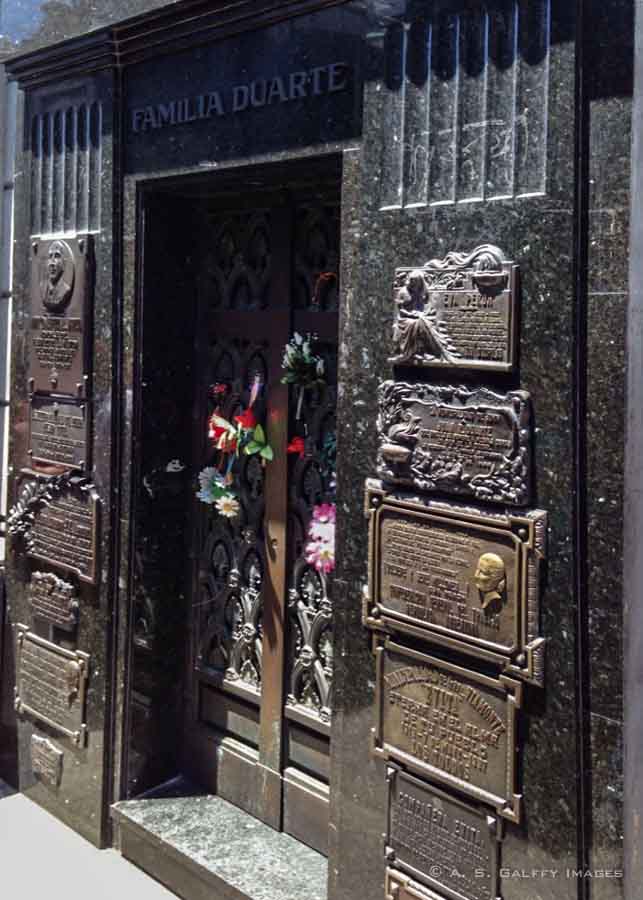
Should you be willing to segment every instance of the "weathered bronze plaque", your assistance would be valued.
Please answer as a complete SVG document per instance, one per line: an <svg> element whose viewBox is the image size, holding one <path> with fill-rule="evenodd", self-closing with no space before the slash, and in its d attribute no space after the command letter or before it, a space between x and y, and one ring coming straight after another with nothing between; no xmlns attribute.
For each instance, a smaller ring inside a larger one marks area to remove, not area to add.
<svg viewBox="0 0 643 900"><path fill-rule="evenodd" d="M40 781L56 788L60 785L64 753L49 740L34 734L31 738L31 752L32 770L34 774Z"/></svg>
<svg viewBox="0 0 643 900"><path fill-rule="evenodd" d="M474 388L412 384L388 381L380 386L378 428L380 440L379 473L384 480L413 486L421 490L467 495L480 499L523 506L529 502L531 487L531 412L529 395L521 390L499 395L485 388Z"/></svg>
<svg viewBox="0 0 643 900"><path fill-rule="evenodd" d="M29 480L22 488L17 503L10 511L7 521L9 534L15 539L24 541L27 554L33 558L44 561L64 570L74 572L81 580L95 585L98 571L98 531L99 501L94 487L81 477L66 473L59 476L37 480Z"/></svg>
<svg viewBox="0 0 643 900"><path fill-rule="evenodd" d="M374 734L374 753L388 760L395 760L428 779L450 785L474 799L494 806L500 815L515 822L520 820L520 796L516 791L516 712L521 703L522 685L502 675L497 678L479 674L396 644L388 639L379 641L376 649L377 675L376 724Z"/></svg>
<svg viewBox="0 0 643 900"><path fill-rule="evenodd" d="M384 492L379 481L367 481L366 501L369 518L369 582L365 621L366 626L404 632L503 665L508 671L541 686L544 680L544 640L539 634L539 565L545 554L547 515L538 509L519 516L474 510L464 505L430 500L422 501Z"/></svg>
<svg viewBox="0 0 643 900"><path fill-rule="evenodd" d="M83 403L37 395L32 395L30 402L30 447L29 452L32 462L52 463L69 469L80 470L88 468L90 463L88 456L89 447L87 405Z"/></svg>
<svg viewBox="0 0 643 900"><path fill-rule="evenodd" d="M395 767L389 767L387 777L389 789L386 845L386 859L393 865L427 885L438 889L451 900L496 900L498 893L499 844L501 836L501 827L498 819L481 808L469 805L411 776Z"/></svg>
<svg viewBox="0 0 643 900"><path fill-rule="evenodd" d="M53 392L83 397L86 393L89 366L88 343L90 333L89 320L91 285L91 234L83 237L33 241L32 247L31 284L31 313L29 343L29 388L31 392Z"/></svg>
<svg viewBox="0 0 643 900"><path fill-rule="evenodd" d="M84 744L87 727L84 720L86 688L89 668L89 657L86 653L66 650L30 632L25 625L16 625L16 688L15 709L20 714L28 714L71 738L79 746Z"/></svg>
<svg viewBox="0 0 643 900"><path fill-rule="evenodd" d="M77 626L79 606L76 590L73 585L51 573L34 572L31 578L29 596L34 617L45 619L60 628L67 630L72 630Z"/></svg>
<svg viewBox="0 0 643 900"><path fill-rule="evenodd" d="M491 245L482 245L469 254L452 252L443 259L435 259L418 268L398 268L395 275L394 296L397 311L394 329L392 363L411 366L452 367L506 372L514 369L516 353L516 266L505 260L502 251Z"/></svg>
<svg viewBox="0 0 643 900"><path fill-rule="evenodd" d="M385 878L385 900L443 900L443 898L425 886L419 884L400 872L387 867Z"/></svg>

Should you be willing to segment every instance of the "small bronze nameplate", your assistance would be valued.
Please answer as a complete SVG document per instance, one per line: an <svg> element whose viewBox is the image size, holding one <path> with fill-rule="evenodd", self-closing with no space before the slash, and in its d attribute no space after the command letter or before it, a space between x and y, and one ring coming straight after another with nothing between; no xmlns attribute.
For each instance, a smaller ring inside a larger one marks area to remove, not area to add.
<svg viewBox="0 0 643 900"><path fill-rule="evenodd" d="M544 640L539 633L539 565L545 554L547 515L538 509L519 516L473 510L465 505L429 500L408 499L402 495L383 492L380 482L368 480L366 497L369 526L369 582L365 621L366 626L407 633L464 652L503 666L509 672L542 687L544 675Z"/></svg>
<svg viewBox="0 0 643 900"><path fill-rule="evenodd" d="M31 738L31 751L32 771L37 778L44 783L56 788L60 785L64 753L50 741L35 734Z"/></svg>
<svg viewBox="0 0 643 900"><path fill-rule="evenodd" d="M28 361L29 392L52 392L84 397L86 393L89 360L88 351L91 280L90 260L91 256L91 234L76 238L37 240L32 244L31 284L31 312Z"/></svg>
<svg viewBox="0 0 643 900"><path fill-rule="evenodd" d="M15 709L20 714L27 714L73 739L74 743L80 746L84 744L87 727L84 720L86 689L89 665L89 655L79 651L69 651L41 638L29 631L27 627L19 624L16 628L16 668Z"/></svg>
<svg viewBox="0 0 643 900"><path fill-rule="evenodd" d="M499 395L485 388L417 385L388 381L380 386L378 428L380 441L378 470L381 479L425 490L472 496L478 499L522 506L529 502L531 487L531 412L529 395L521 390Z"/></svg>
<svg viewBox="0 0 643 900"><path fill-rule="evenodd" d="M415 882L409 877L393 869L387 868L385 878L385 900L443 900L443 897L438 895L428 888Z"/></svg>
<svg viewBox="0 0 643 900"><path fill-rule="evenodd" d="M9 533L13 539L22 540L29 556L75 574L84 582L96 584L98 572L98 529L99 501L94 487L81 477L66 473L59 476L37 480L29 480L22 486L17 503L10 511L7 521Z"/></svg>
<svg viewBox="0 0 643 900"><path fill-rule="evenodd" d="M502 251L491 245L482 245L469 254L452 252L443 259L435 259L418 268L398 268L395 275L394 296L397 311L394 329L392 364L429 367L451 367L506 372L514 369L516 352L516 266L505 260Z"/></svg>
<svg viewBox="0 0 643 900"><path fill-rule="evenodd" d="M521 703L522 685L502 675L497 678L479 674L393 643L390 639L379 640L376 646L377 674L376 723L374 734L374 753L386 759L396 761L430 780L453 786L466 795L495 807L499 815L518 823L520 819L520 796L516 791L516 712Z"/></svg>
<svg viewBox="0 0 643 900"><path fill-rule="evenodd" d="M50 572L33 572L30 584L29 597L34 617L45 619L60 628L71 631L76 627L78 620L78 611L79 607L77 595L74 586Z"/></svg>
<svg viewBox="0 0 643 900"><path fill-rule="evenodd" d="M387 861L427 885L438 889L451 900L496 900L498 892L499 846L501 831L499 820L481 808L466 804L435 787L420 781L395 767L389 767L387 774L389 786L386 849Z"/></svg>
<svg viewBox="0 0 643 900"><path fill-rule="evenodd" d="M88 417L86 404L67 400L35 395L30 399L30 446L29 453L32 462L52 464L75 470L82 470L89 467Z"/></svg>

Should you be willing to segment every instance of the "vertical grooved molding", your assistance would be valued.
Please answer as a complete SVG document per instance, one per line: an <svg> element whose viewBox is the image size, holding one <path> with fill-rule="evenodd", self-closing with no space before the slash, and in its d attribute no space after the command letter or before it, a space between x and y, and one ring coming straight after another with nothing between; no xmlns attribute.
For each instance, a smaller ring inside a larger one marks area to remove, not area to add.
<svg viewBox="0 0 643 900"><path fill-rule="evenodd" d="M382 89L381 173L380 202L381 209L461 203L546 194L547 186L546 164L551 0L504 0L491 9L479 8L456 14L448 12L406 23L395 22L387 28L384 45L386 72Z"/></svg>
<svg viewBox="0 0 643 900"><path fill-rule="evenodd" d="M31 165L32 185L31 234L37 236L100 230L100 207L102 152L102 105L95 101L91 104L81 103L34 116L31 125Z"/></svg>

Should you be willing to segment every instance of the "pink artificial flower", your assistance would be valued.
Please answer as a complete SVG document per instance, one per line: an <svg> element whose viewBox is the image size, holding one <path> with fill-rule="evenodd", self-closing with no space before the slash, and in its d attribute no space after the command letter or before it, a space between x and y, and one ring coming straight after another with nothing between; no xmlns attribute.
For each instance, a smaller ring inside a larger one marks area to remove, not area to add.
<svg viewBox="0 0 643 900"><path fill-rule="evenodd" d="M306 562L311 565L319 572L327 575L335 569L335 557L334 544L323 540L313 540L305 547L305 554Z"/></svg>

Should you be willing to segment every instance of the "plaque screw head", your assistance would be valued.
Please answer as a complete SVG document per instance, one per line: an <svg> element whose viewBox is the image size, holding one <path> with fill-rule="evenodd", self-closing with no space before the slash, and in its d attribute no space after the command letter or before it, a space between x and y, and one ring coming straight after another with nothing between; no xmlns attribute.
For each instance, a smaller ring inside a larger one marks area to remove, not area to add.
<svg viewBox="0 0 643 900"><path fill-rule="evenodd" d="M516 658L516 662L518 666L523 667L526 663L526 659L524 654L519 654Z"/></svg>
<svg viewBox="0 0 643 900"><path fill-rule="evenodd" d="M39 242L36 241L32 242L32 247L34 254L37 254L38 248L38 243Z"/></svg>
<svg viewBox="0 0 643 900"><path fill-rule="evenodd" d="M78 243L78 247L80 252L83 253L85 248L85 243L84 239L79 239Z"/></svg>
<svg viewBox="0 0 643 900"><path fill-rule="evenodd" d="M387 847L385 852L386 858L389 861L394 861L396 857L395 851L392 847Z"/></svg>
<svg viewBox="0 0 643 900"><path fill-rule="evenodd" d="M522 540L526 540L528 535L527 534L527 530L523 528L522 528L518 530L518 535Z"/></svg>
<svg viewBox="0 0 643 900"><path fill-rule="evenodd" d="M371 613L374 618L379 618L380 616L380 612L381 612L379 607L377 604L372 607Z"/></svg>
<svg viewBox="0 0 643 900"><path fill-rule="evenodd" d="M380 498L374 495L371 499L371 506L374 507L378 507L380 504Z"/></svg>

